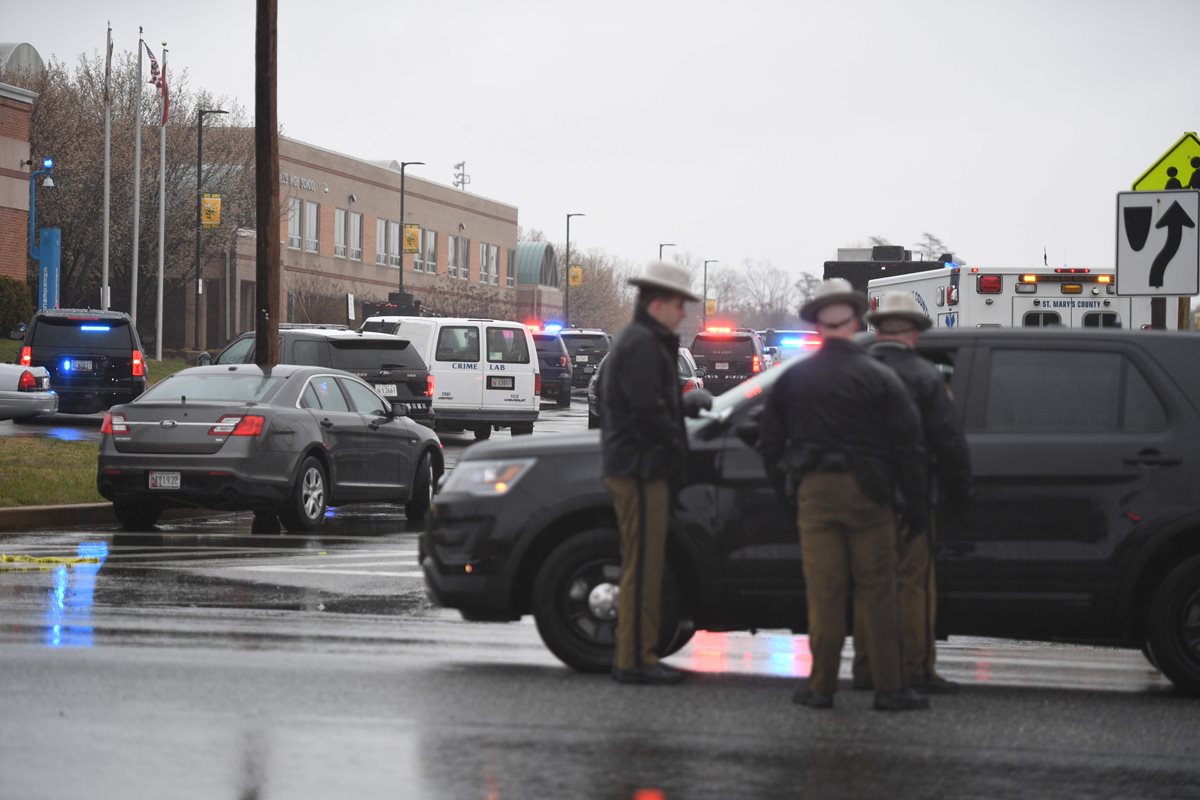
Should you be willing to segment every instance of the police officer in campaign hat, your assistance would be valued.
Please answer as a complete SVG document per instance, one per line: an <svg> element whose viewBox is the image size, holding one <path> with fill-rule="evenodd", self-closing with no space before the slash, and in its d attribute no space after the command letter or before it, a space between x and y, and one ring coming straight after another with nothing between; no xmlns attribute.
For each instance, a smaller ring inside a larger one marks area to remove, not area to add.
<svg viewBox="0 0 1200 800"><path fill-rule="evenodd" d="M863 613L864 632L870 648L870 670L875 691L874 708L885 712L928 708L928 701L903 686L896 594L897 514L902 514L908 531L915 535L925 532L923 497L926 461L917 410L896 374L866 353L853 339L862 326L868 299L842 278L823 282L801 310L801 318L815 325L824 342L819 352L790 366L769 394L761 420L759 448L769 474L794 502L802 552L812 666L809 682L795 693L794 701L816 709L832 708L845 635L848 590L851 582Z"/></svg>
<svg viewBox="0 0 1200 800"><path fill-rule="evenodd" d="M928 473L933 482L923 498L931 524L929 532L913 536L902 536L898 555L897 580L904 673L908 687L927 693L954 693L959 685L938 675L935 669L935 577L932 553L934 501L946 506L964 504L972 490L968 448L947 383L937 368L914 350L917 339L933 324L910 292L892 292L884 294L876 309L867 315L867 321L876 331L876 341L869 347L870 354L895 371L914 401L920 415L928 459ZM869 649L859 617L856 613L853 675L855 688L866 688L871 684L868 665Z"/></svg>
<svg viewBox="0 0 1200 800"><path fill-rule="evenodd" d="M613 499L619 527L622 568L618 601L617 635L612 677L620 683L671 684L682 682L684 674L658 661L661 590L672 487L681 484L686 466L686 443L681 396L676 375L679 340L675 332L685 316L685 302L700 299L691 290L688 271L675 263L657 262L649 264L641 275L628 280L639 289L634 320L617 337L605 360L599 386L604 482Z"/></svg>

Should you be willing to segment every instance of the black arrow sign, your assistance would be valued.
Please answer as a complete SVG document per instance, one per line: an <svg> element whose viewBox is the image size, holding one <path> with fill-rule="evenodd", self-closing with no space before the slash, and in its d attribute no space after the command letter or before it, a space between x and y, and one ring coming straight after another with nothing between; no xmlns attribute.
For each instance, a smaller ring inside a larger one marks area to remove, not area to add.
<svg viewBox="0 0 1200 800"><path fill-rule="evenodd" d="M1177 252L1181 243L1182 231L1184 227L1195 228L1195 223L1177 201L1173 201L1170 207L1154 227L1159 228L1167 227L1167 239L1163 247L1153 261L1149 275L1149 286L1156 288L1163 287L1165 269Z"/></svg>

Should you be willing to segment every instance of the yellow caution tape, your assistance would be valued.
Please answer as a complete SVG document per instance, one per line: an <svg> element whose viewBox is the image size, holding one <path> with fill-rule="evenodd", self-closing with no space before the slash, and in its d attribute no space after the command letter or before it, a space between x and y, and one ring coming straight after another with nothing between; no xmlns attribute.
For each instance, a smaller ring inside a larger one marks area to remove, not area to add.
<svg viewBox="0 0 1200 800"><path fill-rule="evenodd" d="M0 554L0 563L58 564L70 566L78 564L101 564L101 559L94 557L43 557Z"/></svg>

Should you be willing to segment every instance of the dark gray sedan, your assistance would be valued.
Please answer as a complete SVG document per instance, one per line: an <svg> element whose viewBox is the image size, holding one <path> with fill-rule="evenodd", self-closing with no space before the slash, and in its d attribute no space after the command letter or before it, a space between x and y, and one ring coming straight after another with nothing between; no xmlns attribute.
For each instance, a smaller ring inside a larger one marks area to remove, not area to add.
<svg viewBox="0 0 1200 800"><path fill-rule="evenodd" d="M165 507L195 507L255 511L256 529L277 529L276 518L289 530L312 530L322 525L327 507L357 502L404 503L409 520L421 520L431 505L433 489L444 468L440 442L432 430L405 417L403 406L391 406L364 381L348 373L326 368L281 365L266 369L253 365L225 365L189 368L164 379L131 403L112 407L103 421L97 480L99 493L112 501L117 518L129 529L153 527Z"/></svg>

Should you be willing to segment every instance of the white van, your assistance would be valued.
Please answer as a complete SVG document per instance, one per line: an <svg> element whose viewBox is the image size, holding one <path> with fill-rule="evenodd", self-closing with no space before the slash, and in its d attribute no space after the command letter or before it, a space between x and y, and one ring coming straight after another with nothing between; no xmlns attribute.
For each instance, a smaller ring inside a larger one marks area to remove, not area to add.
<svg viewBox="0 0 1200 800"><path fill-rule="evenodd" d="M507 427L515 435L532 433L540 405L541 379L533 337L527 326L517 322L486 319L416 317L405 316L373 316L364 321L360 330L394 334L410 341L425 360L434 379L433 406L436 430L447 432L473 431L477 439L488 439L492 430Z"/></svg>

